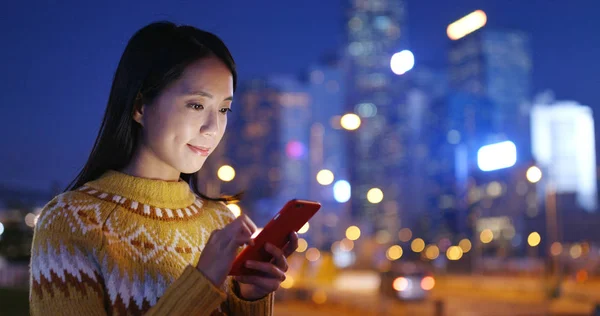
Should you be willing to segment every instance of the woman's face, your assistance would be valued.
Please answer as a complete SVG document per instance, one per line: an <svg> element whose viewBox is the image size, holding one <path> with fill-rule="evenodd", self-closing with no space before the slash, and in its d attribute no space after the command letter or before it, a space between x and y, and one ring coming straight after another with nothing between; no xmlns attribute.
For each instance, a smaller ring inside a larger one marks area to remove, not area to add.
<svg viewBox="0 0 600 316"><path fill-rule="evenodd" d="M180 78L169 86L150 105L143 105L141 111L136 111L133 118L142 125L143 134L141 147L136 158L142 161L155 171L160 170L171 173L178 178L180 173L193 173L200 170L205 161L222 139L227 123L227 115L231 107L233 91L233 78L231 72L224 63L216 57L208 57L195 62L187 67Z"/></svg>

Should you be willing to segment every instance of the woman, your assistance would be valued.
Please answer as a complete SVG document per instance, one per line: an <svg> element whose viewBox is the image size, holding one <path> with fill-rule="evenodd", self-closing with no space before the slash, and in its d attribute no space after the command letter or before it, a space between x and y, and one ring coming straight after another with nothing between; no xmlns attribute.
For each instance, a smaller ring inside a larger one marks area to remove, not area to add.
<svg viewBox="0 0 600 316"><path fill-rule="evenodd" d="M227 198L211 199L197 192L195 175L220 141L224 133L236 83L235 64L226 46L214 35L189 26L177 26L168 22L150 24L137 32L128 43L117 68L100 131L87 163L67 191L53 199L42 211L36 225L31 258L31 311L33 315L49 314L72 315L200 315L219 314L242 315L272 315L273 293L284 279L287 268L286 258L297 249L297 235L293 235L283 250L267 244L266 250L275 258L269 263L248 261L247 266L262 272L261 276L228 277L228 272L240 247L252 243L251 236L257 227L246 215L235 218L225 205Z"/></svg>

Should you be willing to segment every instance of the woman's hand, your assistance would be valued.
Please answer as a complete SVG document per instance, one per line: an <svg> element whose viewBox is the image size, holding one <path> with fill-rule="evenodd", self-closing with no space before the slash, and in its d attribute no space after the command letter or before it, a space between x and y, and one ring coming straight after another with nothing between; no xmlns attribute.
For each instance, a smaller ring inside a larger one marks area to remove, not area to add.
<svg viewBox="0 0 600 316"><path fill-rule="evenodd" d="M201 254L196 268L216 286L219 287L223 284L232 266L233 262L237 255L239 247L248 244L253 244L252 235L256 230L256 225L245 215L243 214L222 229L213 231L210 236L208 241Z"/></svg>
<svg viewBox="0 0 600 316"><path fill-rule="evenodd" d="M269 243L265 244L265 250L271 254L274 258L269 262L246 261L246 268L257 270L261 272L262 276L236 276L235 279L239 285L239 293L241 297L246 300L256 300L264 297L270 293L276 291L280 285L286 278L285 274L288 269L287 257L294 253L298 246L298 237L295 232L290 235L289 241L282 250Z"/></svg>

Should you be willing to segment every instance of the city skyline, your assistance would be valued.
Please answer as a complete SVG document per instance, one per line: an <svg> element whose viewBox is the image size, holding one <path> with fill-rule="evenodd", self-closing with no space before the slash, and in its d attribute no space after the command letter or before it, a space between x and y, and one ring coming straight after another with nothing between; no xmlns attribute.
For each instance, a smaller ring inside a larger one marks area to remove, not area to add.
<svg viewBox="0 0 600 316"><path fill-rule="evenodd" d="M229 15L229 24L200 11L199 5L166 6L155 2L139 8L131 4L85 8L75 5L30 8L13 2L7 11L12 13L2 22L11 49L1 51L1 59L7 61L6 89L0 101L7 110L0 121L0 130L4 135L1 145L11 150L3 151L0 183L11 186L41 189L47 189L54 180L63 186L72 179L87 157L97 130L106 101L111 78L125 42L137 28L148 22L161 19L171 19L181 23L190 23L215 32L222 37L231 48L238 63L242 80L255 74L282 73L298 73L342 45L344 21L340 3L334 2L322 6L320 10L282 5L272 2L267 5L281 14L275 16L266 14L265 8L250 5L212 4L205 11ZM592 107L597 118L598 105L594 103L593 75L597 66L591 58L599 45L595 45L590 23L597 23L585 18L593 6L564 6L538 1L515 5L498 1L482 4L471 0L456 4L434 3L439 10L430 10L431 6L413 2L407 4L410 47L416 55L417 64L444 64L449 41L444 33L447 24L478 8L488 12L488 26L493 27L519 29L531 34L534 56L533 93L548 88L556 91L558 99L572 99ZM539 26L527 15L534 10L540 19L560 16L562 23ZM84 13L94 9L97 19L65 18L76 13ZM101 17L112 17L115 22L105 27ZM62 34L71 29L78 29L67 41ZM566 34L565 23L578 31L572 34ZM326 40L312 36L317 27ZM301 23L308 15L315 23ZM118 14L135 12L125 19ZM248 29L237 27L244 23L251 25ZM24 38L39 38L36 44ZM567 45L566 40L574 41L578 45ZM86 34L96 35L91 42ZM281 25L281 29L271 28L273 24ZM283 45L272 43L276 37ZM268 19L255 19L267 15ZM73 129L81 131L74 135Z"/></svg>

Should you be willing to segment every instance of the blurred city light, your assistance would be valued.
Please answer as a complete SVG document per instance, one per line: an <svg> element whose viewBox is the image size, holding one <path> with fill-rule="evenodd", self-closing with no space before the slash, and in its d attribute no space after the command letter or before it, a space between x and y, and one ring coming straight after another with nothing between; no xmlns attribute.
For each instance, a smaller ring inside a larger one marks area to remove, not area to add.
<svg viewBox="0 0 600 316"><path fill-rule="evenodd" d="M222 165L218 170L217 174L219 179L223 181L228 182L233 180L235 176L235 172L234 168L228 165Z"/></svg>
<svg viewBox="0 0 600 316"><path fill-rule="evenodd" d="M531 183L536 183L540 181L542 177L542 171L537 166L533 166L527 169L526 176L527 180Z"/></svg>
<svg viewBox="0 0 600 316"><path fill-rule="evenodd" d="M386 252L386 256L388 260L392 260L393 261L398 259L402 257L403 253L403 249L398 245L394 245L390 247L389 247L387 251Z"/></svg>
<svg viewBox="0 0 600 316"><path fill-rule="evenodd" d="M352 241L359 239L361 233L360 229L356 226L349 226L346 231L346 238Z"/></svg>
<svg viewBox="0 0 600 316"><path fill-rule="evenodd" d="M303 234L307 232L308 232L309 228L310 228L310 224L308 222L304 224L298 232L298 234Z"/></svg>
<svg viewBox="0 0 600 316"><path fill-rule="evenodd" d="M463 256L463 252L461 248L457 246L452 246L450 247L449 247L446 253L447 258L450 260L454 261L458 260Z"/></svg>
<svg viewBox="0 0 600 316"><path fill-rule="evenodd" d="M303 238L299 238L298 241L298 246L296 250L296 251L301 253L307 250L308 246L308 245L307 241Z"/></svg>
<svg viewBox="0 0 600 316"><path fill-rule="evenodd" d="M359 116L364 118L368 118L376 116L377 112L377 107L372 103L360 103L355 107L355 111Z"/></svg>
<svg viewBox="0 0 600 316"><path fill-rule="evenodd" d="M531 247L535 247L539 245L541 241L541 237L539 233L537 232L533 232L529 234L528 239L528 243Z"/></svg>
<svg viewBox="0 0 600 316"><path fill-rule="evenodd" d="M497 143L484 146L479 149L477 155L477 159L478 167L483 171L491 171L511 167L517 162L517 156L516 147L514 143L510 141L505 141L503 142Z"/></svg>
<svg viewBox="0 0 600 316"><path fill-rule="evenodd" d="M318 289L313 293L312 298L312 300L317 304L324 304L327 300L327 296L324 290L322 289Z"/></svg>
<svg viewBox="0 0 600 316"><path fill-rule="evenodd" d="M306 149L303 143L294 140L287 143L286 148L286 153L289 158L295 159L299 159L305 155Z"/></svg>
<svg viewBox="0 0 600 316"><path fill-rule="evenodd" d="M407 289L409 284L408 279L407 279L403 277L397 277L393 282L393 288L397 291L399 292L404 291Z"/></svg>
<svg viewBox="0 0 600 316"><path fill-rule="evenodd" d="M411 242L411 248L413 251L418 253L424 250L425 246L425 243L423 239L419 238L416 239Z"/></svg>
<svg viewBox="0 0 600 316"><path fill-rule="evenodd" d="M311 248L306 251L306 257L308 260L313 262L319 260L320 256L320 252L318 249L314 248Z"/></svg>
<svg viewBox="0 0 600 316"><path fill-rule="evenodd" d="M229 210L233 213L236 218L240 216L241 214L241 208L236 204L228 204L227 206Z"/></svg>
<svg viewBox="0 0 600 316"><path fill-rule="evenodd" d="M359 128L361 124L361 120L359 116L353 113L350 113L343 115L340 120L340 124L344 129L349 130L355 130Z"/></svg>
<svg viewBox="0 0 600 316"><path fill-rule="evenodd" d="M489 243L493 240L494 236L492 231L489 229L484 229L480 234L480 238L481 242L485 244Z"/></svg>
<svg viewBox="0 0 600 316"><path fill-rule="evenodd" d="M470 240L465 238L460 241L458 245L462 249L463 253L467 253L471 250L472 246Z"/></svg>
<svg viewBox="0 0 600 316"><path fill-rule="evenodd" d="M340 245L340 250L348 252L354 249L354 242L351 240L347 238L345 238L341 240Z"/></svg>
<svg viewBox="0 0 600 316"><path fill-rule="evenodd" d="M562 253L563 249L562 244L559 242L555 242L551 245L550 250L550 251L553 256L558 256Z"/></svg>
<svg viewBox="0 0 600 316"><path fill-rule="evenodd" d="M386 230L381 230L377 232L375 236L375 239L378 244L386 244L390 242L391 240L391 234Z"/></svg>
<svg viewBox="0 0 600 316"><path fill-rule="evenodd" d="M582 254L582 249L581 245L577 244L575 244L571 246L570 250L570 254L573 259L578 259Z"/></svg>
<svg viewBox="0 0 600 316"><path fill-rule="evenodd" d="M578 271L576 275L576 280L578 283L582 283L588 280L588 273L586 270L582 269Z"/></svg>
<svg viewBox="0 0 600 316"><path fill-rule="evenodd" d="M333 187L334 198L337 202L342 203L344 203L350 200L351 194L351 187L348 181L342 180L336 181Z"/></svg>
<svg viewBox="0 0 600 316"><path fill-rule="evenodd" d="M434 278L430 276L425 276L421 281L421 288L426 291L432 290L435 286L435 280Z"/></svg>
<svg viewBox="0 0 600 316"><path fill-rule="evenodd" d="M477 10L450 24L447 28L447 33L448 37L452 40L457 40L483 27L487 22L487 17L484 11L480 10Z"/></svg>
<svg viewBox="0 0 600 316"><path fill-rule="evenodd" d="M408 242L412 237L412 231L408 228L402 228L399 232L399 240L403 242Z"/></svg>
<svg viewBox="0 0 600 316"><path fill-rule="evenodd" d="M401 75L409 71L414 67L415 61L414 56L412 52L408 50L403 50L403 51L393 54L390 61L390 66L392 71L397 75Z"/></svg>
<svg viewBox="0 0 600 316"><path fill-rule="evenodd" d="M35 214L29 213L25 216L25 224L29 227L34 227L37 221L37 217Z"/></svg>
<svg viewBox="0 0 600 316"><path fill-rule="evenodd" d="M439 257L439 248L435 245L430 245L426 247L425 251L425 255L427 259L433 260Z"/></svg>
<svg viewBox="0 0 600 316"><path fill-rule="evenodd" d="M334 182L334 175L332 171L326 169L322 169L324 170L321 170L317 173L316 178L317 182L322 185L328 185Z"/></svg>
<svg viewBox="0 0 600 316"><path fill-rule="evenodd" d="M294 283L294 281L293 277L289 276L286 276L286 278L280 285L281 287L285 289L289 289L293 287Z"/></svg>
<svg viewBox="0 0 600 316"><path fill-rule="evenodd" d="M489 196L494 198L499 197L502 193L502 187L500 183L496 181L493 181L487 185L486 192Z"/></svg>
<svg viewBox="0 0 600 316"><path fill-rule="evenodd" d="M4 232L4 226L1 222L0 225L0 237Z"/></svg>
<svg viewBox="0 0 600 316"><path fill-rule="evenodd" d="M461 137L460 132L459 132L456 130L450 130L447 134L447 139L448 143L453 144L459 144L461 139Z"/></svg>
<svg viewBox="0 0 600 316"><path fill-rule="evenodd" d="M376 204L380 203L383 199L384 196L382 190L378 188L373 188L369 190L367 194L367 200L371 203Z"/></svg>

